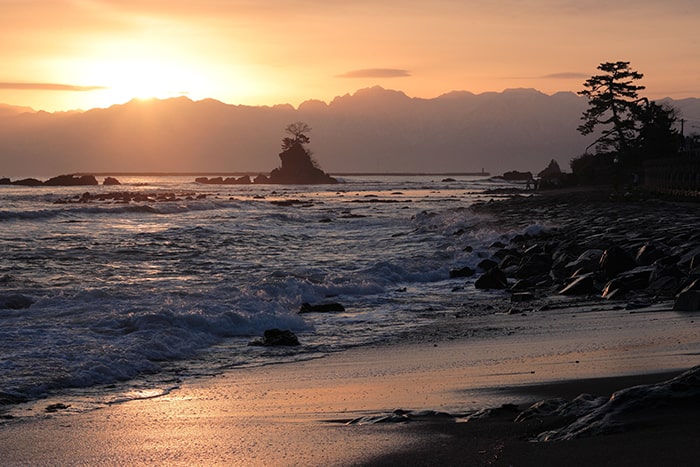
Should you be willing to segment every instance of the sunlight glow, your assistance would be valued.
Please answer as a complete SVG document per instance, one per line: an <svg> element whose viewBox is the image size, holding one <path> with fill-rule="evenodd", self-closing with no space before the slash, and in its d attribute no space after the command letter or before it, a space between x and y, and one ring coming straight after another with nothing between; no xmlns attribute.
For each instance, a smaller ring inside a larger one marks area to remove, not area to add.
<svg viewBox="0 0 700 467"><path fill-rule="evenodd" d="M106 89L94 92L94 97L97 106L103 106L126 102L135 98L142 99L157 98L161 99L180 96L186 96L194 99L203 98L211 94L211 85L207 78L192 68L173 63L144 59L135 59L105 62L90 62L90 68L85 74L87 81L98 83Z"/></svg>

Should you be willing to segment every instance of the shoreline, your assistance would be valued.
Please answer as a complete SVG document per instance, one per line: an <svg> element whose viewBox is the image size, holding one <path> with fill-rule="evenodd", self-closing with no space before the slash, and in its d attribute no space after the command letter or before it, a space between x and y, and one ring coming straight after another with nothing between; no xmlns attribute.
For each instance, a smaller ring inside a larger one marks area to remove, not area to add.
<svg viewBox="0 0 700 467"><path fill-rule="evenodd" d="M598 289L577 297L557 295L558 283L532 287L530 300L512 302L507 294L495 291L489 314L472 313L458 305L459 296L455 294L455 305L437 323L384 345L354 348L318 359L251 368L232 369L225 374L185 381L166 394L105 406L97 410L81 411L68 399L37 401L38 417L0 422L0 447L5 465L123 464L128 465L548 465L687 465L695 461L694 445L700 430L695 421L700 413L697 404L646 408L630 412L620 431L565 441L531 442L532 437L571 422L570 416L553 420L538 418L515 424L513 419L534 402L560 397L569 401L584 392L607 400L613 392L631 386L660 383L700 364L700 330L695 313L673 311L673 294L645 290L629 291L613 299L602 300ZM545 249L547 242L593 242L608 237L630 245L642 245L649 236L676 249L696 246L692 208L657 202L645 204L610 201L608 193L595 191L559 193L482 204L474 209L515 230L538 223L557 225L551 236L533 240ZM410 422L345 424L352 420L391 414L394 410L435 411ZM483 409L499 408L483 418L469 417ZM63 410L45 411L51 404L63 404Z"/></svg>
<svg viewBox="0 0 700 467"><path fill-rule="evenodd" d="M529 443L528 438L542 431L540 422L512 423L516 415L535 401L559 395L588 392L604 396L624 385L662 381L696 364L698 355L689 355L688 348L700 348L700 335L692 317L662 307L635 314L622 310L590 310L574 307L554 312L499 316L506 329L520 323L518 334L399 343L347 350L318 359L252 368L233 369L222 375L187 381L172 391L159 397L129 401L82 413L72 413L70 407L32 420L17 420L0 427L0 446L6 465L130 464L179 465L392 465L465 465L498 465L510 465L513 456L526 455L511 465L542 465L526 459L566 459L569 446L594 446L620 440L617 434L553 443ZM344 424L350 420L389 413L396 409L413 411L430 410L451 414L455 419L430 418L408 423ZM519 409L464 423L460 418L482 409L516 402ZM635 444L639 431L630 431L624 441ZM582 349L580 343L599 335L599 341ZM641 335L651 322L660 322L653 332ZM71 406L70 400L40 402L44 407L59 401ZM685 416L672 419L674 425L688 420ZM623 340L614 331L625 328ZM575 465L587 465L585 455ZM610 459L620 459L613 449ZM478 321L459 325L478 326Z"/></svg>

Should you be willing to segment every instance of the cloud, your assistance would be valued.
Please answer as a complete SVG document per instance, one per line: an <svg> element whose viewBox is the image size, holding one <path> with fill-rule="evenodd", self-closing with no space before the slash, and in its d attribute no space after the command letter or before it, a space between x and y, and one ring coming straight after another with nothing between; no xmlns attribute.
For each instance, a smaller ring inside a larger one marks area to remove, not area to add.
<svg viewBox="0 0 700 467"><path fill-rule="evenodd" d="M539 79L585 79L590 77L590 74L581 73L573 72L562 72L560 73L556 73L540 76Z"/></svg>
<svg viewBox="0 0 700 467"><path fill-rule="evenodd" d="M84 86L50 83L16 83L0 82L0 89L19 90L59 91L78 92L86 92L90 91L103 90L108 88L101 86Z"/></svg>
<svg viewBox="0 0 700 467"><path fill-rule="evenodd" d="M369 69L363 69L350 71L336 76L338 77L343 78L386 78L407 77L412 76L408 70L387 68L371 68Z"/></svg>

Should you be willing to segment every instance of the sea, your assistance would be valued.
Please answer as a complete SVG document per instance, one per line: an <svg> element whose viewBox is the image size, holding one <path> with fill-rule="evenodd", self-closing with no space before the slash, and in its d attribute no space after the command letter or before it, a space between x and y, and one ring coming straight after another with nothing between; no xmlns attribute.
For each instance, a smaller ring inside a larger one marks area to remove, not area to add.
<svg viewBox="0 0 700 467"><path fill-rule="evenodd" d="M272 364L315 358L357 346L383 343L425 327L462 302L489 293L473 288L473 278L450 278L450 271L468 266L475 268L493 242L508 233L468 209L473 203L492 199L508 183L481 176L397 175L341 176L339 185L286 186L274 185L213 185L196 183L193 176L118 176L119 186L45 187L0 186L0 407L71 393L101 404L166 393L186 379L215 375L233 368ZM271 328L293 331L302 345L292 347L249 346ZM299 314L302 303L315 304L340 303L345 312Z"/></svg>

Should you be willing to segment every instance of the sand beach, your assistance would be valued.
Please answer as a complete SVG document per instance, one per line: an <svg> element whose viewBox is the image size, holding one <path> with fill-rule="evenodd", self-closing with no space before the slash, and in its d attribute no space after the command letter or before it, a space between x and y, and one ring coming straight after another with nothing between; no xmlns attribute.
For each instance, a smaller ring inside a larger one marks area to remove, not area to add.
<svg viewBox="0 0 700 467"><path fill-rule="evenodd" d="M491 316L473 315L463 308L447 310L443 319L428 328L385 344L357 348L306 361L231 370L220 375L174 383L170 392L107 405L97 410L81 411L76 399L43 400L14 408L41 415L34 417L5 419L0 426L0 451L3 465L389 465L572 465L693 465L700 426L696 422L700 409L698 370L690 370L700 364L700 330L697 312L673 310L676 291L626 290L609 299L600 299L600 291L571 295L557 295L558 284L534 285L528 291L532 296L526 302L512 301L510 292L494 292ZM681 250L691 253L696 246L697 205L657 200L610 200L606 192L552 194L484 204L477 211L517 227L537 222L560 229L545 241L610 241L626 245L653 242L683 264ZM532 403L559 398L571 402L581 394L590 394L577 405L579 411L549 415L540 412L522 421L515 421ZM545 432L557 432L567 439L534 441ZM676 289L694 273L688 269ZM686 378L663 384L689 370ZM646 384L623 394L615 391Z"/></svg>

